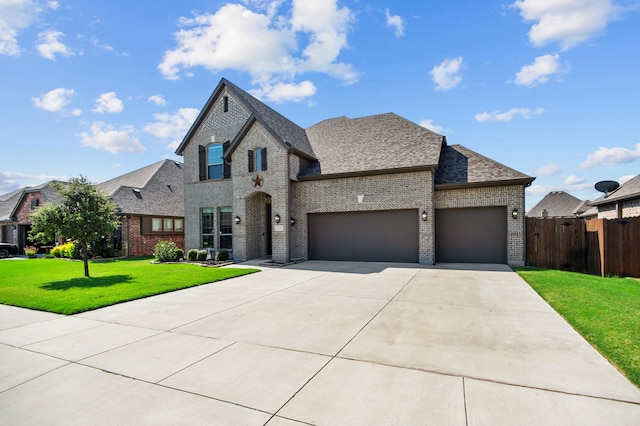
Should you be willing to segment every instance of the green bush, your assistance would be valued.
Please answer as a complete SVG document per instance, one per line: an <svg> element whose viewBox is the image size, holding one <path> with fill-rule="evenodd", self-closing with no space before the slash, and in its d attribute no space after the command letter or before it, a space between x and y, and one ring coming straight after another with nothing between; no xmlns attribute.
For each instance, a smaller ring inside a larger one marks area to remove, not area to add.
<svg viewBox="0 0 640 426"><path fill-rule="evenodd" d="M229 259L229 255L228 251L224 250L219 250L216 252L215 259L217 261L226 261Z"/></svg>
<svg viewBox="0 0 640 426"><path fill-rule="evenodd" d="M180 250L177 246L175 242L171 241L159 241L154 247L154 255L158 261L163 262L169 262L178 260L177 254L178 255L177 251Z"/></svg>
<svg viewBox="0 0 640 426"><path fill-rule="evenodd" d="M197 255L197 261L205 261L208 253L208 251L203 249L202 250L198 250Z"/></svg>
<svg viewBox="0 0 640 426"><path fill-rule="evenodd" d="M60 245L54 247L49 253L55 257L61 258L59 257L68 258L75 258L78 254L78 245L73 242L67 242L67 243Z"/></svg>
<svg viewBox="0 0 640 426"><path fill-rule="evenodd" d="M190 249L187 253L187 257L189 261L195 261L197 260L198 250L196 249Z"/></svg>
<svg viewBox="0 0 640 426"><path fill-rule="evenodd" d="M179 260L184 259L184 251L182 249L178 248L176 251L176 260Z"/></svg>

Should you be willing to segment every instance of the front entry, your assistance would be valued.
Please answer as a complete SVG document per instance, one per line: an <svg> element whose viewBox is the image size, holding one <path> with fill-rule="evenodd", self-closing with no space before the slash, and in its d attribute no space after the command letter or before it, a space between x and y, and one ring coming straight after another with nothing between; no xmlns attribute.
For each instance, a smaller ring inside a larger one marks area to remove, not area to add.
<svg viewBox="0 0 640 426"><path fill-rule="evenodd" d="M271 196L263 192L255 192L246 198L246 222L245 220L246 231L245 235L246 241L246 258L251 259L262 258L271 256L272 248Z"/></svg>

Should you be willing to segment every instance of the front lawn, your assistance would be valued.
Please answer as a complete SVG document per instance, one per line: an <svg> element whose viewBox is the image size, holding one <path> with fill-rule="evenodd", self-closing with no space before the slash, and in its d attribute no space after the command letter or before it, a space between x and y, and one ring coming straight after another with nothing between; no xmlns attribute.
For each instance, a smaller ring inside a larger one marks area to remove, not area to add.
<svg viewBox="0 0 640 426"><path fill-rule="evenodd" d="M562 316L597 349L626 375L636 386L640 387L640 281L629 278L605 278L597 276L563 271L532 268L521 268L516 271L526 281Z"/></svg>
<svg viewBox="0 0 640 426"><path fill-rule="evenodd" d="M190 264L152 264L150 258L144 259L129 259L95 262L90 263L91 278L84 277L83 262L54 259L6 260L0 261L0 303L63 314L73 314L144 297L222 280L256 272L258 269L202 267Z"/></svg>

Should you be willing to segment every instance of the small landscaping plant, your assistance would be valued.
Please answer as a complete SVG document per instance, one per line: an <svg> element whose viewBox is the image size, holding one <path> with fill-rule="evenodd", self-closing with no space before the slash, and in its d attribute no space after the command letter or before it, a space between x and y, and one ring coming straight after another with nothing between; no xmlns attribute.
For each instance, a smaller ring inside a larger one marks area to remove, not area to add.
<svg viewBox="0 0 640 426"><path fill-rule="evenodd" d="M219 250L216 252L215 259L217 261L225 261L229 260L229 255L228 251L224 250Z"/></svg>
<svg viewBox="0 0 640 426"><path fill-rule="evenodd" d="M196 249L190 249L187 253L187 259L190 261L196 261L197 259L198 254L198 250Z"/></svg>
<svg viewBox="0 0 640 426"><path fill-rule="evenodd" d="M160 262L173 262L179 260L179 255L183 255L182 249L181 251L174 241L159 241L154 247L154 255L156 259Z"/></svg>
<svg viewBox="0 0 640 426"><path fill-rule="evenodd" d="M204 249L200 250L198 250L196 260L199 261L206 261L208 251Z"/></svg>
<svg viewBox="0 0 640 426"><path fill-rule="evenodd" d="M30 258L35 258L37 254L37 249L34 247L30 246L26 246L25 249L25 255Z"/></svg>

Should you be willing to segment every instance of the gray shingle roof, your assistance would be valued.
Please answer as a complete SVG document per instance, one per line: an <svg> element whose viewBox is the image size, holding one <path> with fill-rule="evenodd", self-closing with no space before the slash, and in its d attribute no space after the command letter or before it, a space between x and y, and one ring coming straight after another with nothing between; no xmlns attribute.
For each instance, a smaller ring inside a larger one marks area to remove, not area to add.
<svg viewBox="0 0 640 426"><path fill-rule="evenodd" d="M461 145L452 145L443 147L441 154L438 168L435 175L435 185L468 185L506 181L518 181L527 184L536 179L479 154Z"/></svg>
<svg viewBox="0 0 640 426"><path fill-rule="evenodd" d="M591 205L602 205L614 202L626 200L634 198L640 198L640 175L638 175L621 185L618 189L611 193L607 196L602 196L595 200Z"/></svg>
<svg viewBox="0 0 640 426"><path fill-rule="evenodd" d="M24 187L4 195L0 197L0 221L5 221L12 222L12 218L15 214L25 194L28 193L39 192L44 202L59 201L60 198L57 194L56 190L52 188L51 184L57 181L50 181L39 185L31 187ZM60 182L58 183L66 184L66 182Z"/></svg>
<svg viewBox="0 0 640 426"><path fill-rule="evenodd" d="M575 217L575 210L584 203L579 199L563 191L553 191L549 193L526 214L527 217L545 217L542 211L546 210L546 217Z"/></svg>
<svg viewBox="0 0 640 426"><path fill-rule="evenodd" d="M431 168L437 165L442 145L446 142L444 137L399 116L393 113L384 114L352 119L341 117L325 120L306 129L307 135L316 157L320 161L301 174L302 177L356 173L367 173L403 169Z"/></svg>
<svg viewBox="0 0 640 426"><path fill-rule="evenodd" d="M165 216L184 216L184 181L182 163L171 160L163 160L96 185L96 187L103 190L116 204L122 214Z"/></svg>

